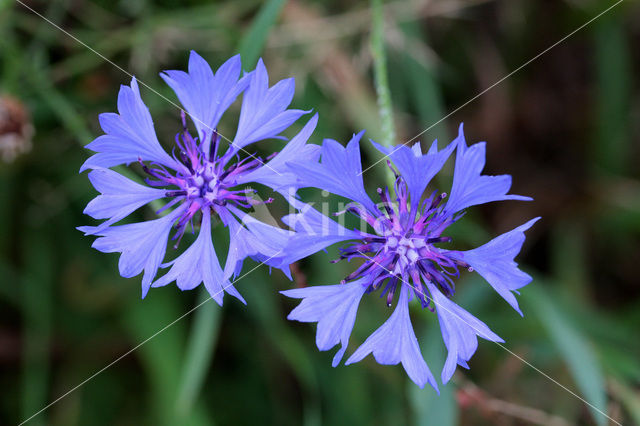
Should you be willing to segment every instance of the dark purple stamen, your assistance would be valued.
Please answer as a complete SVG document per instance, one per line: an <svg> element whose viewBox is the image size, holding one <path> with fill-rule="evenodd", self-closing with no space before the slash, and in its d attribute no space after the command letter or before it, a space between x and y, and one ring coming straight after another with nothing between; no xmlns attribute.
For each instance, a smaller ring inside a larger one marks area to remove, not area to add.
<svg viewBox="0 0 640 426"><path fill-rule="evenodd" d="M214 162L216 157L220 139L220 136L216 129L214 129L212 135L211 141L210 143L209 158L209 162Z"/></svg>
<svg viewBox="0 0 640 426"><path fill-rule="evenodd" d="M382 206L385 210L387 214L387 215L391 220L394 216L394 213L390 206L388 189L387 188L385 192L380 188L378 188L377 191L382 201Z"/></svg>
<svg viewBox="0 0 640 426"><path fill-rule="evenodd" d="M367 293L383 289L379 297L386 296L387 305L391 305L397 287L401 284L409 286L423 307L434 310L431 298L424 283L429 282L433 283L448 297L454 296L455 288L453 281L450 277L459 276L459 268L472 269L466 262L457 259L461 253L439 249L436 244L452 242L451 237L441 235L445 228L459 219L461 215L452 216L445 211L442 202L446 197L445 193L436 193L412 209L406 183L388 162L396 177L395 186L396 199L392 202L388 188L377 190L381 200L380 212L371 212L358 205L349 205L341 214L347 212L356 216L368 223L378 235L361 232L362 239L340 249L340 258L332 262L344 259L362 258L366 261L344 279L342 283L364 278Z"/></svg>
<svg viewBox="0 0 640 426"><path fill-rule="evenodd" d="M191 136L187 128L186 113L181 110L182 132L176 135L175 141L178 152L177 157L174 150L173 158L184 167L173 174L160 164L152 163L148 165L139 160L143 170L149 177L144 180L153 187L175 187L166 189L165 196L172 199L161 211L180 202L187 205L175 226L176 232L173 238L177 246L189 225L193 228L194 217L200 210L215 212L229 205L250 209L259 202L252 200L253 190L232 190L231 188L237 185L238 178L264 164L260 157L252 156L236 162L224 169L234 155L230 150L219 158L218 152L221 136L214 128L206 153L203 147L207 140L206 134L203 132L201 141ZM269 203L274 201L270 198L262 203Z"/></svg>
<svg viewBox="0 0 640 426"><path fill-rule="evenodd" d="M436 237L434 238L427 238L426 241L429 244L439 243L446 242L451 242L453 238L449 237Z"/></svg>

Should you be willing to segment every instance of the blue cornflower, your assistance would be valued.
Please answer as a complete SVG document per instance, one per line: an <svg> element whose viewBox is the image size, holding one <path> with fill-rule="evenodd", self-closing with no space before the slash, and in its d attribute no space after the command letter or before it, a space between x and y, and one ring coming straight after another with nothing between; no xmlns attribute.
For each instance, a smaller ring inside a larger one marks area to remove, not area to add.
<svg viewBox="0 0 640 426"><path fill-rule="evenodd" d="M532 200L528 197L507 194L511 185L511 176L481 176L485 161L485 143L480 143L467 147L461 124L458 137L441 151L435 141L426 154L421 153L420 144L387 148L373 143L376 148L392 160L388 163L395 174L395 201L388 188L377 190L382 202L380 208L369 198L363 186L359 144L362 133L355 135L345 147L333 140L324 140L321 152L321 162L304 165L294 160L289 166L299 175L302 186L321 188L352 200L345 211L361 219L365 230L346 228L304 203L292 201L300 212L283 218L298 233L290 239L288 262L338 242L348 242L340 251L340 259L362 259L362 264L339 284L282 291L288 297L303 299L287 318L304 322L318 322L316 341L319 350L327 350L340 343L341 347L333 359L333 367L337 366L345 353L361 299L365 294L379 292L389 307L398 293L396 306L390 317L347 359L346 364L358 362L371 353L379 364L402 364L410 378L422 388L428 381L437 391L437 384L422 355L410 319L408 305L413 298L423 307L436 312L448 354L441 376L443 383L449 382L458 364L465 367L478 346L477 336L496 342L504 341L483 323L451 300L455 290L454 279L459 278L461 270L476 271L522 315L513 293L530 282L532 278L520 270L514 260L524 241L524 233L538 218L532 220L473 250L459 251L442 248L452 238L443 235L445 230L464 215L464 208L498 200ZM438 173L455 148L457 152L450 197L436 191L422 201L422 196L431 179Z"/></svg>
<svg viewBox="0 0 640 426"><path fill-rule="evenodd" d="M175 282L181 290L190 290L203 283L213 299L222 304L223 290L245 302L228 280L237 276L247 256L282 269L288 275L288 265L283 264L282 259L288 232L259 221L245 213L259 202L251 199L255 191L245 187L253 183L263 184L283 193L297 179L284 165L293 158L316 162L320 147L305 144L317 124L317 116L312 117L300 132L281 151L270 156L267 163L255 155L246 155L245 146L261 140L275 138L306 112L287 108L294 94L294 79L285 79L269 88L267 71L261 59L254 71L241 77L240 56L233 56L214 73L205 60L194 52L190 52L189 71L166 71L160 75L176 93L196 128L196 136L190 135L184 113L182 117L183 127L175 138L175 145L170 156L162 147L157 138L150 113L141 98L136 78L132 79L130 86L122 86L118 96L118 113L104 113L99 116L104 134L86 146L96 153L85 162L80 171L92 169L88 177L100 194L88 204L85 213L96 219L108 219L99 225L80 227L86 234L98 236L92 247L104 252L121 252L119 267L122 277L132 277L144 272L142 280L142 297L152 288ZM199 233L194 243L173 261L163 264L169 233L175 227L175 248L189 225L194 229L194 222L200 222ZM223 114L241 93L243 97L236 134L229 145L216 130ZM170 211L164 216L144 222L112 226L147 203L164 197L168 203L157 212ZM225 265L221 265L212 242L211 227L216 216L230 231L230 243ZM147 175L146 186L133 181L108 168L137 161ZM171 266L166 274L155 280L158 268Z"/></svg>

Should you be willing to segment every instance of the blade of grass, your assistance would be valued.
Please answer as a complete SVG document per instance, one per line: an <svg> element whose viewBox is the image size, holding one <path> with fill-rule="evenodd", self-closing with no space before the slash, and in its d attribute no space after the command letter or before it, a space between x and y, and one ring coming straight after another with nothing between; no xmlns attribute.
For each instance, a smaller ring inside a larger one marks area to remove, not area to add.
<svg viewBox="0 0 640 426"><path fill-rule="evenodd" d="M21 300L21 296L14 286L2 285L0 288L0 299L5 302L17 308L20 306ZM0 259L0 276L2 276L4 282L18 282L18 276L10 264L3 259Z"/></svg>
<svg viewBox="0 0 640 426"><path fill-rule="evenodd" d="M271 342L274 348L278 350L289 365L305 391L303 413L303 424L311 426L322 424L322 418L318 401L319 385L314 365L311 361L306 349L283 320L277 305L276 295L271 289L270 277L265 271L253 276L254 284L246 287L246 297L252 308L249 312L255 319L258 325L262 328L265 335Z"/></svg>
<svg viewBox="0 0 640 426"><path fill-rule="evenodd" d="M406 51L402 51L404 68L403 69L406 79L406 83L408 87L408 94L417 111L420 122L424 126L437 121L446 114L434 67L423 64L418 61ZM416 22L409 21L402 24L401 29L407 38L420 41L422 43L426 43L426 35L421 32L419 27ZM442 143L446 143L450 139L445 125L442 122L427 133L434 136L425 142L429 142L433 139L438 139ZM404 43L409 47L412 43Z"/></svg>
<svg viewBox="0 0 640 426"><path fill-rule="evenodd" d="M599 20L595 27L595 45L596 93L596 103L597 109L595 138L592 143L593 149L593 164L610 173L624 173L631 149L630 124L631 120L630 105L631 94L633 93L630 51L624 27L615 15L609 15Z"/></svg>
<svg viewBox="0 0 640 426"><path fill-rule="evenodd" d="M584 398L604 413L607 414L607 403L605 383L601 367L591 344L563 312L561 306L541 286L538 279L538 285L529 286L523 296L523 300L529 301L532 311L536 313L540 321L546 330L566 364ZM589 407L597 424L603 426L607 425L607 417L592 407Z"/></svg>
<svg viewBox="0 0 640 426"><path fill-rule="evenodd" d="M244 69L250 69L254 67L263 48L266 42L268 34L275 23L286 1L287 0L270 0L263 5L256 16L252 25L240 42L238 47L238 51L241 55Z"/></svg>
<svg viewBox="0 0 640 426"><path fill-rule="evenodd" d="M23 64L32 68L23 74L34 88L34 92L38 94L40 98L50 109L53 114L59 118L61 122L83 146L94 139L92 134L86 125L82 117L76 110L68 99L53 86L49 81L48 76L48 67L41 55L36 55L35 60L30 64Z"/></svg>
<svg viewBox="0 0 640 426"><path fill-rule="evenodd" d="M0 73L0 81L2 84L2 91L8 93L18 93L22 62L21 49L16 40L14 26L15 13L9 6L12 1L7 1L4 3L0 3L0 50L3 54L0 62L2 66Z"/></svg>
<svg viewBox="0 0 640 426"><path fill-rule="evenodd" d="M458 424L458 406L455 396L455 387L453 382L440 386L440 396L429 385L421 389L412 382L408 382L409 392L409 403L412 410L416 425L421 426L437 425L446 426L454 426ZM428 365L435 377L439 377L439 373L444 365L445 359L445 351L440 334L435 323L431 322L425 329L420 340L423 353Z"/></svg>
<svg viewBox="0 0 640 426"><path fill-rule="evenodd" d="M155 420L162 420L162 424L172 424L173 408L175 401L175 387L179 377L181 354L180 349L182 345L184 332L184 324L176 324L137 350L136 355L140 360L150 383L149 412L155 412ZM153 319L167 321L163 319L179 317L180 313L177 300L170 295L168 291L155 291L150 293L145 300L133 299L131 304L124 312L124 324L132 338L133 344L144 340L157 331L158 325Z"/></svg>
<svg viewBox="0 0 640 426"><path fill-rule="evenodd" d="M176 323L138 349L135 353L140 360L150 383L150 390L148 412L153 413L154 424L191 424L211 424L202 405L196 405L189 414L188 419L176 419L174 410L177 392L176 384L180 382L180 373L182 365L182 348L184 344L186 331L184 324ZM173 289L156 289L147 296L144 301L134 298L124 313L123 321L125 326L132 338L132 343L141 342L158 331L159 325L178 317L182 314L183 309L178 302Z"/></svg>
<svg viewBox="0 0 640 426"><path fill-rule="evenodd" d="M0 269L9 270L13 267L8 263L10 254L12 250L12 234L16 231L12 223L12 217L14 204L12 201L18 190L19 177L8 168L0 171ZM4 291L17 295L11 286L0 286ZM5 278L4 282L11 282L10 279ZM0 273L0 276L5 277L4 273Z"/></svg>
<svg viewBox="0 0 640 426"><path fill-rule="evenodd" d="M51 338L51 329L53 286L53 261L51 257L52 250L49 240L41 233L32 229L23 241L23 251L25 262L22 290L22 301L24 328L23 365L21 418L28 418L47 404L49 375L49 350ZM41 416L31 420L36 424L46 424L45 416Z"/></svg>
<svg viewBox="0 0 640 426"><path fill-rule="evenodd" d="M553 228L551 252L553 261L553 274L566 290L570 292L573 298L583 303L587 303L588 299L587 291L590 279L588 273L589 269L586 251L588 247L585 234L585 228L584 224L580 222L580 218L572 218L572 220L558 221Z"/></svg>
<svg viewBox="0 0 640 426"><path fill-rule="evenodd" d="M222 316L222 308L214 302L209 302L200 307L196 312L185 354L176 404L176 413L178 418L184 418L191 410L199 394L206 377L215 348L220 328ZM203 288L200 292L200 296L197 303L199 304L210 297L209 293Z"/></svg>

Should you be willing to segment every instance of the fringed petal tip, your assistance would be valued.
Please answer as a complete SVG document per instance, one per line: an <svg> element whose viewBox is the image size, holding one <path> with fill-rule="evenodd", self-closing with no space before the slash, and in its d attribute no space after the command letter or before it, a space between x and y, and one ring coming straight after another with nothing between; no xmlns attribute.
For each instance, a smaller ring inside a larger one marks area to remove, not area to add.
<svg viewBox="0 0 640 426"><path fill-rule="evenodd" d="M417 385L422 388L428 383L438 392L438 387L435 379L428 367L421 353L420 348L411 323L408 310L408 291L405 285L402 285L399 299L396 308L387 321L371 335L366 340L349 358L344 365L348 365L360 361L369 354L373 355L377 363L385 365L395 365L401 363L410 379Z"/></svg>
<svg viewBox="0 0 640 426"><path fill-rule="evenodd" d="M320 351L329 350L338 344L342 346L333 357L332 364L335 368L342 359L348 345L350 335L354 325L358 306L366 288L360 280L347 284L341 284L326 286L316 286L282 291L279 293L292 298L303 299L297 307L292 310L286 319L302 322L317 322L316 345Z"/></svg>
<svg viewBox="0 0 640 426"><path fill-rule="evenodd" d="M520 252L525 240L524 232L531 228L541 217L537 217L493 239L487 243L475 249L464 251L453 255L468 263L480 275L523 317L523 314L514 295L517 290L529 284L532 280L531 276L519 269L518 264L514 259Z"/></svg>

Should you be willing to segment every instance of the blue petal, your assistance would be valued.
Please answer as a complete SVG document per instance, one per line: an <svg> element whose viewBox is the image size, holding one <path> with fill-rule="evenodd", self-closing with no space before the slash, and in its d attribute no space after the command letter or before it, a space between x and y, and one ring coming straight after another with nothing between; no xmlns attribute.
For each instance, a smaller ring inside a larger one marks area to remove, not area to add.
<svg viewBox="0 0 640 426"><path fill-rule="evenodd" d="M120 252L119 268L121 276L128 278L135 276L144 270L144 274L142 282L142 298L146 296L152 281L165 255L168 235L174 222L184 210L183 205L162 218L144 222L115 226L100 230L95 227L79 227L78 229L89 235L98 234L99 238L94 241L92 247L104 253Z"/></svg>
<svg viewBox="0 0 640 426"><path fill-rule="evenodd" d="M99 116L101 127L106 134L97 138L85 147L91 150L97 152L83 164L80 171L92 168L102 167L106 168L122 164L128 164L140 159L159 163L180 171L183 167L163 150L157 139L150 113L141 98L136 79L132 78L130 87L122 85L118 97L118 108L119 114L111 113L104 113Z"/></svg>
<svg viewBox="0 0 640 426"><path fill-rule="evenodd" d="M454 303L445 296L432 283L427 282L429 291L436 307L442 335L448 351L447 358L441 376L443 384L447 383L455 372L456 364L468 368L467 363L476 351L478 345L477 336L496 342L504 342L501 338L490 330L487 325Z"/></svg>
<svg viewBox="0 0 640 426"><path fill-rule="evenodd" d="M260 59L255 70L252 75L249 87L245 93L241 109L237 132L232 143L232 152L238 151L245 146L257 141L278 136L280 132L287 128L306 112L301 110L287 110L294 93L294 78L282 80L268 89L268 75L262 59Z"/></svg>
<svg viewBox="0 0 640 426"><path fill-rule="evenodd" d="M419 203L423 193L431 179L438 173L451 154L456 145L455 141L445 148L438 152L437 141L434 141L428 152L424 155L422 154L419 141L410 148L404 145L387 148L372 141L372 144L381 152L390 158L398 169L400 174L407 184L411 197L411 203L412 209L415 209Z"/></svg>
<svg viewBox="0 0 640 426"><path fill-rule="evenodd" d="M512 292L527 285L532 279L529 275L520 270L514 259L520 251L525 239L524 232L530 228L541 217L537 217L514 229L495 238L482 246L472 250L459 252L461 255L451 252L452 257L463 260L473 267L475 271L485 278L489 283L517 312L523 315Z"/></svg>
<svg viewBox="0 0 640 426"><path fill-rule="evenodd" d="M175 281L177 286L182 290L191 290L203 282L210 295L218 304L222 305L224 291L230 294L247 304L242 297L228 280L229 276L224 273L219 263L211 238L211 217L208 207L202 210L202 224L196 241L179 257L170 263L171 270L152 284L153 288L163 286Z"/></svg>
<svg viewBox="0 0 640 426"><path fill-rule="evenodd" d="M374 214L378 215L379 211L366 193L363 183L359 144L364 131L353 136L345 148L337 141L329 139L324 140L321 152L321 163L300 163L296 161L288 163L290 168L298 175L302 187L316 187L358 202Z"/></svg>
<svg viewBox="0 0 640 426"><path fill-rule="evenodd" d="M165 196L165 191L160 189L150 188L136 183L109 169L100 168L91 171L88 176L94 187L102 194L93 199L85 208L84 213L96 219L109 219L101 224L97 229L103 229L122 219L140 207L154 200Z"/></svg>
<svg viewBox="0 0 640 426"><path fill-rule="evenodd" d="M297 161L304 164L315 163L320 155L320 146L306 143L317 125L318 117L316 113L297 135L271 160L265 165L254 170L242 176L237 180L237 184L243 184L251 182L256 182L270 187L281 192L286 198L290 190L294 192L297 186L298 178L296 174L291 171L286 162Z"/></svg>
<svg viewBox="0 0 640 426"><path fill-rule="evenodd" d="M222 115L236 99L240 93L245 90L249 83L250 78L246 76L238 81L241 70L241 61L239 55L232 57L219 67L215 75L206 61L194 51L191 51L189 61L188 73L177 70L167 70L160 75L174 91L190 116L196 127L200 140L204 141L203 150L208 154L210 138Z"/></svg>
<svg viewBox="0 0 640 426"><path fill-rule="evenodd" d="M229 210L242 221L243 226L228 212L220 211L221 218L230 230L230 247L225 270L233 272L234 276L238 275L242 267L242 262L246 257L250 257L257 261L279 269L291 280L289 263L283 261L286 254L285 248L288 242L291 232L265 223L232 206L227 206Z"/></svg>
<svg viewBox="0 0 640 426"><path fill-rule="evenodd" d="M494 201L507 200L518 200L529 201L533 198L517 195L506 195L511 186L511 176L507 175L491 176L481 174L485 164L485 143L481 142L467 147L463 131L462 123L459 128L459 134L454 143L458 143L452 189L445 210L451 214L471 206Z"/></svg>
<svg viewBox="0 0 640 426"><path fill-rule="evenodd" d="M313 208L311 204L304 203L292 197L289 201L295 208L299 210L299 213L288 215L282 218L283 222L296 231L289 239L286 246L284 262L289 264L306 257L336 243L348 240L361 239L361 235L356 232L345 228L341 225Z"/></svg>
<svg viewBox="0 0 640 426"><path fill-rule="evenodd" d="M384 365L394 365L401 362L411 380L423 389L427 382L438 392L438 388L434 378L421 354L417 339L413 330L408 311L408 298L406 285L402 285L398 303L394 311L387 321L370 336L351 356L344 364L348 365L360 361L371 352L377 362Z"/></svg>
<svg viewBox="0 0 640 426"><path fill-rule="evenodd" d="M362 280L345 284L318 286L282 291L281 293L289 297L303 299L301 303L288 315L288 319L303 322L317 322L316 344L319 350L324 351L328 350L340 343L341 347L335 355L332 364L334 368L339 364L348 346L349 338L355 322L357 310L362 296L366 288Z"/></svg>

